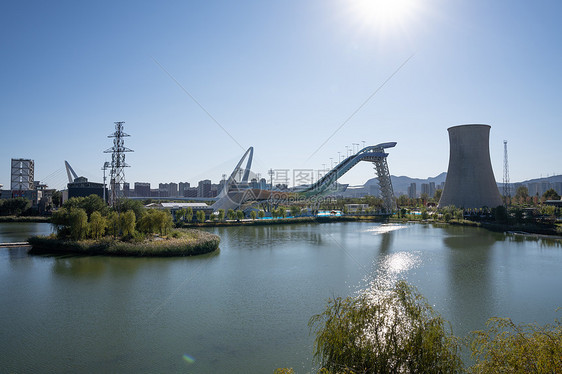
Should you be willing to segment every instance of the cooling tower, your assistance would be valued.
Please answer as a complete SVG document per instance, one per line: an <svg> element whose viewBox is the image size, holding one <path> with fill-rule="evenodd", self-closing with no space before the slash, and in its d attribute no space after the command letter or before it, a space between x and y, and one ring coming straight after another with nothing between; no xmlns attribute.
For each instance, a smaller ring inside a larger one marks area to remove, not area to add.
<svg viewBox="0 0 562 374"><path fill-rule="evenodd" d="M489 155L489 139L490 125L461 125L449 128L450 154L448 169L445 186L439 204L439 208L451 205L465 209L486 207L493 208L503 204L494 176Z"/></svg>

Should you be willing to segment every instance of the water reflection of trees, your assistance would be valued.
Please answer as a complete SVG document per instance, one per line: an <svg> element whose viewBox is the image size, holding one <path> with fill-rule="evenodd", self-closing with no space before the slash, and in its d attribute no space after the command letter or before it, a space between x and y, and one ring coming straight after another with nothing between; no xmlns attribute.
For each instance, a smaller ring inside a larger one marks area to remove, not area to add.
<svg viewBox="0 0 562 374"><path fill-rule="evenodd" d="M551 238L542 236L534 235L510 234L506 236L506 240L510 242L517 243L533 242L538 244L539 247L544 248L558 248L562 247L562 239L558 238Z"/></svg>
<svg viewBox="0 0 562 374"><path fill-rule="evenodd" d="M230 248L261 249L265 247L269 248L273 245L282 245L286 243L293 243L297 242L301 243L322 244L322 232L313 224L292 224L290 225L273 225L239 226L220 228L214 232L221 237L221 244L223 243Z"/></svg>
<svg viewBox="0 0 562 374"><path fill-rule="evenodd" d="M159 271L165 271L171 264L177 260L195 262L205 261L210 258L218 255L219 250L212 253L198 256L188 257L133 257L89 256L66 255L60 256L53 256L53 262L52 269L55 274L62 276L67 276L79 278L84 277L95 278L111 276L112 277L128 277L134 275L148 265L152 268L157 267Z"/></svg>
<svg viewBox="0 0 562 374"><path fill-rule="evenodd" d="M131 275L137 272L140 265L139 261L120 261L120 258L112 258L101 256L56 256L53 262L53 272L58 275L74 277L88 277L97 278L108 273L118 273L126 275Z"/></svg>

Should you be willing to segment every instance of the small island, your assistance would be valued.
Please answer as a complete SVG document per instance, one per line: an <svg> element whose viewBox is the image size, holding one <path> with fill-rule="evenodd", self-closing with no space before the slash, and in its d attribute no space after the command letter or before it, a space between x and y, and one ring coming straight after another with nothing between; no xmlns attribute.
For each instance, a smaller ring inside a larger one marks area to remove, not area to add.
<svg viewBox="0 0 562 374"><path fill-rule="evenodd" d="M132 256L156 256L161 257L198 255L212 252L218 249L220 241L218 236L204 231L193 229L174 229L173 217L168 210L147 209L138 201L122 199L114 208L109 208L97 194L86 197L72 198L65 202L64 206L53 214L51 221L57 231L49 236L37 236L27 239L31 247L29 254L66 254Z"/></svg>

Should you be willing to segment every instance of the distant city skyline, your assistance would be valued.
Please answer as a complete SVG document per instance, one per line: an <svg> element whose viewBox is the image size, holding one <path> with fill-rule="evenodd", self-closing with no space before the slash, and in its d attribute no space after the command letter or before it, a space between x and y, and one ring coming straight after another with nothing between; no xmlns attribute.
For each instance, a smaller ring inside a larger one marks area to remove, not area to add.
<svg viewBox="0 0 562 374"><path fill-rule="evenodd" d="M510 176L512 183L561 173L562 149L559 145L562 117L558 89L562 84L562 26L558 20L562 5L559 1L488 1L402 0L406 5L392 13L386 8L373 9L366 0L291 0L282 2L168 2L164 5L142 0L132 5L104 1L89 3L28 1L5 3L1 17L2 45L0 105L0 185L10 188L10 158L23 158L35 161L35 179L48 184L65 182L64 160L69 161L77 173L97 182L102 182L102 165L110 156L102 152L110 147L115 121L125 121L126 146L136 151L127 155L126 181L151 183L217 181L230 172L249 145L255 148L253 171L268 179L268 169L326 169L349 149L395 140L398 144L387 156L391 175L424 178L435 176L446 170L449 156L447 127L478 122L491 125L490 153L495 180L502 181L504 139L508 141ZM352 170L340 182L358 186L376 175L367 163Z"/></svg>

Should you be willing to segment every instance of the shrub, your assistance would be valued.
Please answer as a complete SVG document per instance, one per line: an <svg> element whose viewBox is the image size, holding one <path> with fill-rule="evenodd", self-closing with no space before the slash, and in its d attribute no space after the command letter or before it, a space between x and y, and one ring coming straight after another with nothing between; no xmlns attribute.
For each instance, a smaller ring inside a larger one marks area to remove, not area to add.
<svg viewBox="0 0 562 374"><path fill-rule="evenodd" d="M312 317L308 325L316 331L315 348L315 357L321 363L321 373L395 373L400 372L423 373L454 373L462 371L462 363L458 355L459 342L445 326L445 321L436 313L422 296L401 280L390 290L376 289L371 293L352 298L330 300L326 309L323 313Z"/></svg>
<svg viewBox="0 0 562 374"><path fill-rule="evenodd" d="M492 318L487 323L487 330L473 332L471 345L472 355L476 360L476 364L470 369L474 373L562 373L562 326L559 320L555 320L555 324L542 326L531 324L516 325L510 318Z"/></svg>

